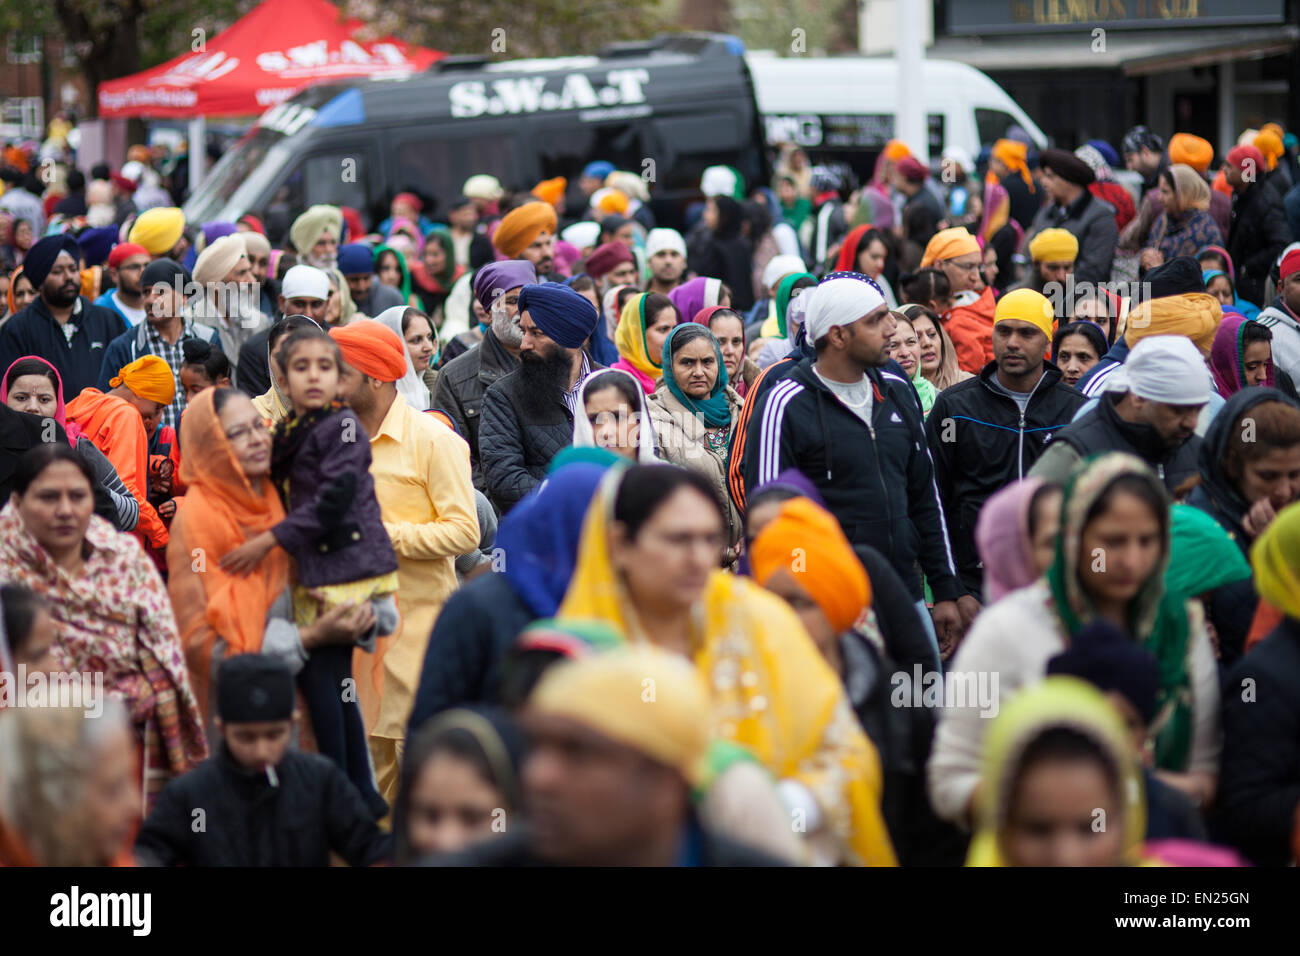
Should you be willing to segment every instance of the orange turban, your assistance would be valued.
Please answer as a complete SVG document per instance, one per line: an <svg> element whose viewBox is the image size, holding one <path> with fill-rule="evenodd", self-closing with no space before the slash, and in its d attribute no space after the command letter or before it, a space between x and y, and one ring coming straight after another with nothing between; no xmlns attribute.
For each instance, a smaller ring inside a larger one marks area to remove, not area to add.
<svg viewBox="0 0 1300 956"><path fill-rule="evenodd" d="M630 204L628 196L617 189L607 188L599 200L596 207L602 212L622 215L627 212Z"/></svg>
<svg viewBox="0 0 1300 956"><path fill-rule="evenodd" d="M981 253L977 239L964 227L952 227L936 233L926 245L921 263L921 268L929 267L936 263L971 253Z"/></svg>
<svg viewBox="0 0 1300 956"><path fill-rule="evenodd" d="M174 401L176 384L174 375L168 362L159 356L147 355L121 368L117 376L112 378L109 383L113 389L124 385L138 397L164 405L169 405Z"/></svg>
<svg viewBox="0 0 1300 956"><path fill-rule="evenodd" d="M358 319L344 326L332 328L329 333L340 349L345 362L371 378L386 382L396 382L407 373L407 355L404 343L394 331L379 322L368 319Z"/></svg>
<svg viewBox="0 0 1300 956"><path fill-rule="evenodd" d="M1272 129L1264 128L1255 138L1253 144L1264 156L1269 170L1273 170L1284 151L1282 139Z"/></svg>
<svg viewBox="0 0 1300 956"><path fill-rule="evenodd" d="M531 191L532 195L552 205L560 201L564 196L567 186L567 180L563 177L556 177L538 183Z"/></svg>
<svg viewBox="0 0 1300 956"><path fill-rule="evenodd" d="M907 145L900 140L894 139L888 142L883 150L885 157L895 162L913 155Z"/></svg>
<svg viewBox="0 0 1300 956"><path fill-rule="evenodd" d="M1169 147L1170 163L1175 164L1185 164L1195 169L1198 173L1205 174L1214 159L1214 149L1210 142L1198 136L1185 133L1175 133L1170 140Z"/></svg>
<svg viewBox="0 0 1300 956"><path fill-rule="evenodd" d="M856 621L871 600L870 582L865 570L837 521L830 513L807 498L794 498L784 503L779 513L756 537L749 555L757 582L764 585L775 572L783 568L789 569L797 582L821 608L837 633L846 630Z"/></svg>
<svg viewBox="0 0 1300 956"><path fill-rule="evenodd" d="M998 139L992 148L991 155L996 158L1011 170L1018 173L1031 192L1035 191L1033 180L1029 170L1027 160L1028 148L1023 142L1007 139Z"/></svg>
<svg viewBox="0 0 1300 956"><path fill-rule="evenodd" d="M544 231L554 234L557 226L557 218L555 210L548 202L528 202L509 212L500 222L492 238L494 246L503 254L511 258L516 258Z"/></svg>

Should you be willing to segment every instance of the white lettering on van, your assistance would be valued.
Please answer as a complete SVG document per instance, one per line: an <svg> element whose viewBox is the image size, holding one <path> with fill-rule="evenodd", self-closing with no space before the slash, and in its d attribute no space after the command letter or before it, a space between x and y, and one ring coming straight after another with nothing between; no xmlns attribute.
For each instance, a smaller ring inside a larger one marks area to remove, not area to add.
<svg viewBox="0 0 1300 956"><path fill-rule="evenodd" d="M542 76L497 79L491 82L491 94L486 83L480 80L467 80L454 84L449 91L451 116L458 118L470 118L486 114L496 115L620 106L646 103L645 86L650 80L646 69L619 69L609 71L605 76L606 85L596 89L586 74L574 73L564 75L557 90L547 89L547 78Z"/></svg>

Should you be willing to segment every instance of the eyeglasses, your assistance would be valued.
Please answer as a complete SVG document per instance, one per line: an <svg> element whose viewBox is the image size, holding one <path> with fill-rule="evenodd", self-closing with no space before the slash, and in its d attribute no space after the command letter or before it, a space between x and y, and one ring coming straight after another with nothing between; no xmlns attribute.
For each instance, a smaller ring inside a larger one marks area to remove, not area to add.
<svg viewBox="0 0 1300 956"><path fill-rule="evenodd" d="M269 431L264 421L258 420L257 422L237 428L225 434L227 438L232 444L242 444L246 442L252 437L261 437Z"/></svg>
<svg viewBox="0 0 1300 956"><path fill-rule="evenodd" d="M982 264L981 262L969 262L965 263L954 260L946 260L946 264L952 267L965 272L978 272Z"/></svg>

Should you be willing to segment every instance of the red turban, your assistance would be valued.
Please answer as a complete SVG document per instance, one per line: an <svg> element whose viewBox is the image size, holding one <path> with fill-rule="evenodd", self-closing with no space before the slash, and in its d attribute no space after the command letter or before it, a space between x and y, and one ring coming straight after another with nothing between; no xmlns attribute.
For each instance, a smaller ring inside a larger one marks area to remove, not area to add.
<svg viewBox="0 0 1300 956"><path fill-rule="evenodd" d="M590 254L586 262L586 273L597 282L624 262L635 262L634 256L630 250L624 243L617 241L611 241L601 245Z"/></svg>
<svg viewBox="0 0 1300 956"><path fill-rule="evenodd" d="M127 242L117 244L108 257L107 263L110 268L117 268L129 257L137 255L149 256L149 251L139 244Z"/></svg>
<svg viewBox="0 0 1300 956"><path fill-rule="evenodd" d="M1238 145L1230 150L1227 155L1227 163L1238 168L1244 173L1253 168L1256 177L1261 177L1268 169L1263 153L1256 147L1252 145ZM1248 161L1253 163L1253 167L1247 165Z"/></svg>
<svg viewBox="0 0 1300 956"><path fill-rule="evenodd" d="M403 377L407 370L407 356L404 344L396 333L386 326L376 321L368 319L358 319L344 326L332 328L329 334L341 350L344 361L369 377L386 382L395 382Z"/></svg>
<svg viewBox="0 0 1300 956"><path fill-rule="evenodd" d="M1290 275L1300 270L1300 249L1293 249L1284 256L1280 264L1279 271L1279 280L1283 281Z"/></svg>

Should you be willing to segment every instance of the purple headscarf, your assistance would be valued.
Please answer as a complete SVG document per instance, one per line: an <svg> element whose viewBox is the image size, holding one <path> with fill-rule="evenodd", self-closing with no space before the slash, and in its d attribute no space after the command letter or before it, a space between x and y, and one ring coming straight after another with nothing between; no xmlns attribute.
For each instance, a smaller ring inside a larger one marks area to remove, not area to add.
<svg viewBox="0 0 1300 956"><path fill-rule="evenodd" d="M1210 365L1216 387L1222 397L1227 398L1246 386L1244 364L1244 350L1243 337L1246 325L1251 320L1236 312L1229 312L1225 306L1223 318L1214 337L1210 355ZM1274 384L1274 364L1270 354L1264 385L1271 388Z"/></svg>
<svg viewBox="0 0 1300 956"><path fill-rule="evenodd" d="M1010 592L1033 583L1038 576L1034 565L1029 531L1030 505L1035 494L1045 484L1040 478L1028 478L1007 486L988 498L981 509L975 529L975 542L984 570L985 590L990 601L995 602Z"/></svg>
<svg viewBox="0 0 1300 956"><path fill-rule="evenodd" d="M697 277L679 286L667 294L679 314L679 322L690 322L700 310L708 306L720 304L721 280L704 277Z"/></svg>

